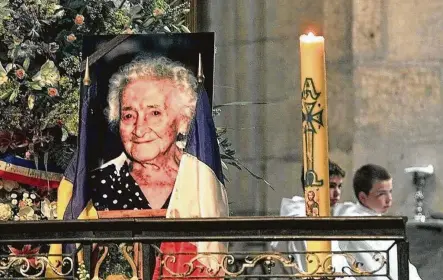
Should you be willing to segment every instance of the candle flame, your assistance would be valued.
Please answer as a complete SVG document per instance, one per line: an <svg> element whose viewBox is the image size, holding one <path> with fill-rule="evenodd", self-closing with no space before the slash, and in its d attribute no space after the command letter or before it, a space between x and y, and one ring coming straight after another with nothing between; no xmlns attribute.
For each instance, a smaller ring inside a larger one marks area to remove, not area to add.
<svg viewBox="0 0 443 280"><path fill-rule="evenodd" d="M324 37L322 36L317 36L312 32L308 32L308 35L304 34L300 36L300 40L304 42L322 42L324 41Z"/></svg>

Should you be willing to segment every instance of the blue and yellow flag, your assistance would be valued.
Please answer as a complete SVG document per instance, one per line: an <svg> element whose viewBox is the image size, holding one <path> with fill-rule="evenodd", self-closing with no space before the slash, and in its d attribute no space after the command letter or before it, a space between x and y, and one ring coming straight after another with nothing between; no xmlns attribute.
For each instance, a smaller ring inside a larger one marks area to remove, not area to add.
<svg viewBox="0 0 443 280"><path fill-rule="evenodd" d="M85 219L91 219L98 218L97 214L94 208L88 205L90 198L89 189L86 184L87 180L87 159L88 149L92 149L88 144L89 131L87 125L88 124L90 95L95 92L96 86L95 84L85 90L81 97L79 132L78 148L66 170L57 190L57 219L62 219L66 220L82 218ZM61 272L61 253L74 253L76 248L74 244L66 244L63 249L61 244L51 244L49 252L50 255L49 260L54 268L55 266ZM46 278L60 278L50 267L46 271Z"/></svg>
<svg viewBox="0 0 443 280"><path fill-rule="evenodd" d="M87 173L89 169L88 165L89 161L88 154L90 150L94 148L91 144L90 138L94 138L94 129L90 120L89 107L90 97L95 95L97 85L94 83L84 91L81 101L79 131L78 147L76 152L64 175L64 182L61 182L65 188L60 188L58 194L59 205L65 208L62 216L64 220L83 218L97 218L96 214L88 215L88 210L92 210L91 207L87 207L90 200L90 187L87 186ZM62 203L60 203L60 198L62 198Z"/></svg>

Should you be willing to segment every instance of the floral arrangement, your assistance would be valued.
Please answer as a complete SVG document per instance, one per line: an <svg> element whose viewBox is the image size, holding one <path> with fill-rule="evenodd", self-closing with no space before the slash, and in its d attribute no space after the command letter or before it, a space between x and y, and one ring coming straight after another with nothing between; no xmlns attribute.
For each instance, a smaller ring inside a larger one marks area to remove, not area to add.
<svg viewBox="0 0 443 280"><path fill-rule="evenodd" d="M76 149L81 77L80 73L82 38L86 35L105 35L177 32L190 32L186 25L186 18L190 8L190 0L0 0L0 153L11 153L17 156L36 161L36 166L40 158L64 170ZM22 184L0 179L0 221L43 220L56 218L56 191ZM226 129L216 128L224 168L230 165L247 171L256 178L264 180L242 165L235 156L235 152L226 136ZM24 245L22 248L10 247L0 249L0 254L18 255L35 254L47 250L46 247ZM117 272L126 274L125 260L120 256L116 259L110 259L105 266ZM80 264L78 274L81 279L89 279L85 266ZM220 109L215 109L214 116L220 114ZM32 257L30 263L36 265Z"/></svg>
<svg viewBox="0 0 443 280"><path fill-rule="evenodd" d="M0 0L0 112L0 153L11 152L16 155L30 159L35 158L45 158L62 168L66 167L75 149L77 132L82 39L84 35L105 34L172 32L190 32L184 23L189 10L189 1L143 0L97 0L93 1L79 0Z"/></svg>
<svg viewBox="0 0 443 280"><path fill-rule="evenodd" d="M57 207L56 196L56 191L23 185L13 181L0 179L0 221L15 221L38 220L51 220L57 218L56 205ZM20 274L19 272L24 263L20 258L26 255L30 255L27 260L31 270L40 267L35 257L31 255L39 254L41 250L48 251L48 245L34 246L27 244L21 246L7 246L0 248L0 264L12 263L11 269L8 271L3 270L2 273L6 273L4 277L15 277Z"/></svg>
<svg viewBox="0 0 443 280"><path fill-rule="evenodd" d="M0 1L0 154L10 153L16 156L36 161L43 159L45 165L49 162L64 170L76 149L81 75L80 71L81 59L82 38L86 35L163 33L168 32L189 32L185 24L190 5L188 0L4 0ZM40 188L0 179L0 221L42 220L56 218L56 191ZM0 255L12 255L34 254L48 250L44 245L33 248L28 245L16 247L0 248ZM81 279L90 279L82 266L79 275ZM12 277L17 273L16 269L10 272ZM36 263L30 258L31 265ZM116 260L117 264L125 260Z"/></svg>
<svg viewBox="0 0 443 280"><path fill-rule="evenodd" d="M12 220L16 221L31 220L51 220L57 218L56 207L56 192L53 190L48 191L33 187L22 185L14 181L4 180L0 179L0 221L5 221Z"/></svg>

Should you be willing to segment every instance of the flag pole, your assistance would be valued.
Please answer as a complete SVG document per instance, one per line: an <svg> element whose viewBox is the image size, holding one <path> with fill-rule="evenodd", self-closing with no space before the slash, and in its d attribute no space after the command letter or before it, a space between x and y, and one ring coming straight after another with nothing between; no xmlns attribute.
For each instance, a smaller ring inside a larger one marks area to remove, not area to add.
<svg viewBox="0 0 443 280"><path fill-rule="evenodd" d="M89 57L87 57L86 60L85 70L85 74L83 80L83 86L87 88L86 89L90 86L91 82L89 68Z"/></svg>
<svg viewBox="0 0 443 280"><path fill-rule="evenodd" d="M205 80L205 77L203 72L203 68L201 54L200 52L199 54L198 68L197 75L197 81L200 86L202 86Z"/></svg>
<svg viewBox="0 0 443 280"><path fill-rule="evenodd" d="M63 220L68 207L70 201L73 196L74 183L67 179L63 177L59 185L57 195L57 220ZM59 278L61 272L61 268L57 264L62 262L62 255L63 251L62 244L50 244L49 254L47 268L45 272L45 278ZM85 72L81 87L82 93L84 94L88 94L89 89L91 82L89 68L89 57L86 58ZM83 251L79 251L77 255L79 263L84 261Z"/></svg>

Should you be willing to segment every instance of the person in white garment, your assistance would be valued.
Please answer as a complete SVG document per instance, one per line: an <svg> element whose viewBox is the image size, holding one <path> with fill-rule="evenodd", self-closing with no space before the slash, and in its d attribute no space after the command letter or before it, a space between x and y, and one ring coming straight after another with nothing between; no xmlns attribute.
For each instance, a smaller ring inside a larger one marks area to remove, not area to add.
<svg viewBox="0 0 443 280"><path fill-rule="evenodd" d="M340 199L343 183L346 173L339 165L332 161L329 161L329 182L331 215L335 216L337 211L343 212L345 208L353 206L353 203L338 203ZM280 216L306 217L305 197L295 196L291 198L283 198L281 203ZM306 251L306 241L277 241L271 243L272 249L278 252L302 252ZM346 259L340 255L334 255L332 259L332 264L336 272L343 272L343 267L347 265ZM302 271L307 271L306 260L306 254L293 254L294 261ZM331 250L336 252L340 250L337 241L331 241ZM289 274L295 274L299 272L295 269L285 269L284 273ZM303 168L302 167L301 178L301 183L303 190L303 194L305 188ZM354 279L353 277L340 278L349 280Z"/></svg>
<svg viewBox="0 0 443 280"><path fill-rule="evenodd" d="M353 184L354 192L358 202L350 207L340 208L335 214L341 216L380 216L387 212L392 205L393 201L392 193L393 187L392 178L388 171L381 166L373 164L366 164L359 168L356 172L353 179ZM357 278L364 280L379 280L384 279L403 280L398 278L397 250L395 245L393 246L393 241L376 241L372 240L360 241L354 241L340 241L339 246L342 251L360 251L371 250L375 251L382 250L386 250L392 246L389 252L389 274L391 278L384 276ZM377 253L366 253L354 253L356 261L363 263L363 271L371 271L378 270L382 265L377 260ZM409 262L409 280L420 280L417 269ZM375 274L387 274L386 265ZM388 257L386 253L381 254L384 258ZM352 265L351 260L348 260L351 267Z"/></svg>

